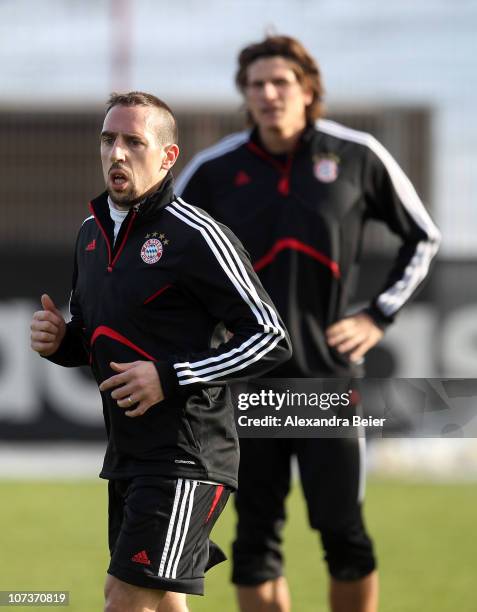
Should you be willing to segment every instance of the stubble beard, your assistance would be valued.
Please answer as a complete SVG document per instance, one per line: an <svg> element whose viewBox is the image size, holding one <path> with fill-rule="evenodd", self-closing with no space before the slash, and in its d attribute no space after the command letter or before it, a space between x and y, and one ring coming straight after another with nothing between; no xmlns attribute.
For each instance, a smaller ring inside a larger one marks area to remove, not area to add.
<svg viewBox="0 0 477 612"><path fill-rule="evenodd" d="M107 188L108 193L110 198L113 203L122 208L131 208L134 204L137 199L132 190L128 190L128 192L119 194L109 188Z"/></svg>

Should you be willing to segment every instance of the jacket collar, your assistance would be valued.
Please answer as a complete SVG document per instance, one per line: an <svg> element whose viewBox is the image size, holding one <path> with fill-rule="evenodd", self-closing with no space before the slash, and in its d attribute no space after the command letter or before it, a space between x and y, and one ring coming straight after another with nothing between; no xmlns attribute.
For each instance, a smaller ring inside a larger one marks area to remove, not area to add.
<svg viewBox="0 0 477 612"><path fill-rule="evenodd" d="M250 134L250 138L249 141L253 143L261 149L268 155L271 157L275 157L279 159L284 159L289 156L286 154L273 154L268 151L262 141L260 137L259 131L257 127L254 127ZM308 123L302 133L298 142L295 152L299 150L304 146L310 143L315 132L315 127L312 123Z"/></svg>
<svg viewBox="0 0 477 612"><path fill-rule="evenodd" d="M169 172L157 190L131 208L137 212L137 223L142 220L146 221L158 214L162 209L173 201L174 197L174 183L172 174ZM90 207L94 215L98 218L104 220L106 225L111 224L108 202L108 192L106 190L90 202Z"/></svg>

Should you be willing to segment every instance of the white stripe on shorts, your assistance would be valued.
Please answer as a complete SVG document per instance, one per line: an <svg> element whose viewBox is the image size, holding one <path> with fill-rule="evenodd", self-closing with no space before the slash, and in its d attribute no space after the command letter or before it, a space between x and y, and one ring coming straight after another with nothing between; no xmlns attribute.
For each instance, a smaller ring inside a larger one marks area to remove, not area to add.
<svg viewBox="0 0 477 612"><path fill-rule="evenodd" d="M199 481L178 478L172 511L158 573L159 577L176 579L178 565L182 554L190 522L194 500L194 493Z"/></svg>
<svg viewBox="0 0 477 612"><path fill-rule="evenodd" d="M167 557L169 551L170 543L172 538L172 534L174 527L175 518L181 494L183 479L178 479L176 486L175 498L174 499L173 508L168 528L165 544L160 564L158 575L160 577L164 576L164 570Z"/></svg>

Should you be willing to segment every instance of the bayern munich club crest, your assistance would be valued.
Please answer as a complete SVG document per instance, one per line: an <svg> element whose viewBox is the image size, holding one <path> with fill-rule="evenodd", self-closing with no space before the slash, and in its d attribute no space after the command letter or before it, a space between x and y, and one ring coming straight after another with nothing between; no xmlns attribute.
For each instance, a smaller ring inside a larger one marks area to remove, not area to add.
<svg viewBox="0 0 477 612"><path fill-rule="evenodd" d="M160 239L154 238L149 238L143 245L141 249L141 257L143 261L147 264L153 264L159 261L162 256L163 252L163 245Z"/></svg>
<svg viewBox="0 0 477 612"><path fill-rule="evenodd" d="M324 183L329 183L333 182L337 179L339 172L339 160L334 156L327 157L323 157L315 158L314 167L313 167L315 176L318 180Z"/></svg>

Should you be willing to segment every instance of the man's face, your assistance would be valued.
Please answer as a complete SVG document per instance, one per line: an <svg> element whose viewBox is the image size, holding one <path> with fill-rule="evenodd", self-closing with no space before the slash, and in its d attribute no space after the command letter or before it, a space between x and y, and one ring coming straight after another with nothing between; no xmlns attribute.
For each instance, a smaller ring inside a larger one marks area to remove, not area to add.
<svg viewBox="0 0 477 612"><path fill-rule="evenodd" d="M291 61L279 56L262 58L251 63L247 69L247 84L244 90L246 105L256 125L262 130L276 130L289 133L295 131L301 131L306 123L306 108L312 101L312 93L304 89L298 80Z"/></svg>
<svg viewBox="0 0 477 612"><path fill-rule="evenodd" d="M162 119L160 113L155 107L143 106L123 106L119 105L114 107L106 114L101 135L101 154L103 174L107 189L112 200L119 205L126 206L130 203L139 199L158 184L164 177L168 170L166 148L159 140L159 133Z"/></svg>

